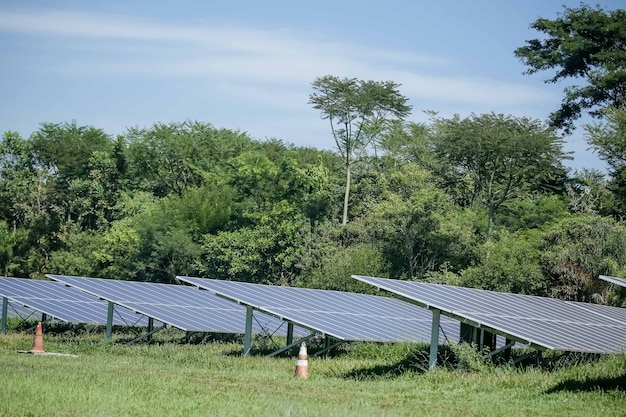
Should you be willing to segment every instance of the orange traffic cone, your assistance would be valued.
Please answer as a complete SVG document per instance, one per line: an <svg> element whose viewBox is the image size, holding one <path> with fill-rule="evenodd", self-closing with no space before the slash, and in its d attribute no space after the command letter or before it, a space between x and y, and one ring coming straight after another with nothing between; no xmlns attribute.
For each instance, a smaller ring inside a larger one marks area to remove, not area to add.
<svg viewBox="0 0 626 417"><path fill-rule="evenodd" d="M31 350L32 353L44 353L43 342L43 336L42 325L39 321L36 329L34 341L33 346Z"/></svg>
<svg viewBox="0 0 626 417"><path fill-rule="evenodd" d="M298 358L297 360L295 373L295 377L299 378L304 379L308 378L308 361L307 350L305 342L302 342L299 352Z"/></svg>

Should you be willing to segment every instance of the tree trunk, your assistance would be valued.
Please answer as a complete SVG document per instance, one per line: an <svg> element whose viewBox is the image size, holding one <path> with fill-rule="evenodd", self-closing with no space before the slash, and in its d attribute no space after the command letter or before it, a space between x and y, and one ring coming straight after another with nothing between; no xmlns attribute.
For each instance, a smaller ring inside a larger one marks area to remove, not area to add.
<svg viewBox="0 0 626 417"><path fill-rule="evenodd" d="M346 167L346 180L344 200L343 216L342 223L344 225L346 225L348 220L348 215L349 197L351 181L351 164L347 164Z"/></svg>
<svg viewBox="0 0 626 417"><path fill-rule="evenodd" d="M487 239L485 240L489 241L491 237L493 228L493 221L495 212L495 208L493 204L489 204L488 209L488 222Z"/></svg>

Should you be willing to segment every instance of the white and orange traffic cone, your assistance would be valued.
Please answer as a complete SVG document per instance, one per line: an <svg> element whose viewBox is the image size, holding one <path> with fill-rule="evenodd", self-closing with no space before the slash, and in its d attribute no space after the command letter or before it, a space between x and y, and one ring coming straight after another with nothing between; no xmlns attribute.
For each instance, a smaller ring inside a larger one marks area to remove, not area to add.
<svg viewBox="0 0 626 417"><path fill-rule="evenodd" d="M305 342L302 342L299 352L295 372L295 377L298 378L304 379L308 378L308 358L306 344Z"/></svg>
<svg viewBox="0 0 626 417"><path fill-rule="evenodd" d="M19 353L34 354L53 355L60 356L77 357L77 355L70 354L58 353L45 352L43 346L43 332L42 323L38 321L38 324L36 328L34 341L32 349L27 351L21 350L16 351Z"/></svg>
<svg viewBox="0 0 626 417"><path fill-rule="evenodd" d="M40 322L39 321L36 329L34 341L33 346L31 350L32 353L44 353L43 340L43 336L42 323Z"/></svg>

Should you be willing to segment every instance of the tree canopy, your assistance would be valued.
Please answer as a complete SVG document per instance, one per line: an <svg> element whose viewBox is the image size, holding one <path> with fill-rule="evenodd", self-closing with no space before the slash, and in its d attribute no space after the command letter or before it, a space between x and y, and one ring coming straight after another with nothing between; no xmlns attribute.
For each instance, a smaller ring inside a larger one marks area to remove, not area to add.
<svg viewBox="0 0 626 417"><path fill-rule="evenodd" d="M392 120L401 120L409 115L412 108L408 103L408 99L399 93L400 84L390 81L379 82L359 80L355 78L341 78L334 76L327 75L315 79L312 84L314 92L309 96L309 104L321 112L322 118L329 120L333 137L344 162L346 173L344 200L342 223L346 224L348 220L348 212L351 178L351 171L354 163L364 155L370 145L376 142L388 128Z"/></svg>
<svg viewBox="0 0 626 417"><path fill-rule="evenodd" d="M492 234L494 214L502 204L511 198L522 196L522 192L529 192L542 181L554 175L561 162L566 156L562 149L562 139L540 121L526 118L519 118L492 113L461 118L457 115L450 119L435 118L433 136L434 150L442 165L448 165L457 176L449 181L462 182L467 176L469 191L477 203L481 202L488 211L488 224L487 237Z"/></svg>
<svg viewBox="0 0 626 417"><path fill-rule="evenodd" d="M582 4L579 8L564 7L564 11L554 20L539 17L530 27L544 34L545 38L528 40L525 46L517 48L514 53L528 67L527 74L531 74L541 71L555 70L554 75L546 79L546 83L555 83L562 80L572 79L573 84L566 86L564 90L565 95L559 109L551 113L551 123L570 132L573 127L573 122L581 117L583 111L588 111L592 116L599 117L602 109L611 106L621 108L626 104L626 11L621 9L610 11L605 10L599 6L595 8ZM585 83L580 85L575 83L580 80Z"/></svg>

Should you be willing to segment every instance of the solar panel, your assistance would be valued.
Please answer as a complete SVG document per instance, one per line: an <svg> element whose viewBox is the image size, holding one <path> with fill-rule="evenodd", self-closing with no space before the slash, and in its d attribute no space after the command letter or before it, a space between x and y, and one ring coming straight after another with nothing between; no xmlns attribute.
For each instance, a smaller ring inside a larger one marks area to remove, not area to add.
<svg viewBox="0 0 626 417"><path fill-rule="evenodd" d="M617 285L622 287L626 287L626 279L621 278L617 277L608 276L600 275L599 278L603 280Z"/></svg>
<svg viewBox="0 0 626 417"><path fill-rule="evenodd" d="M535 347L566 351L598 353L622 353L626 347L626 324L623 320L625 311L620 308L560 300L543 297L498 292L436 284L369 277L353 275L353 278L413 301L422 306L439 311L443 314L469 323L477 327L486 328L515 340Z"/></svg>
<svg viewBox="0 0 626 417"><path fill-rule="evenodd" d="M401 342L406 341L418 342L429 341L431 337L432 313L428 311L393 298L336 291L276 286L190 277L177 276L179 280L210 291L236 302L250 306L269 314L343 341ZM459 334L459 324L456 320L442 320L440 332L441 338Z"/></svg>
<svg viewBox="0 0 626 417"><path fill-rule="evenodd" d="M77 277L47 274L49 278L59 281L83 291L185 331L221 333L244 333L246 326L246 308L220 298L211 293L203 291L187 286L95 278ZM283 322L272 317L262 314L256 314L253 326L253 333L264 333L273 332L280 334L286 334L286 329L282 326Z"/></svg>
<svg viewBox="0 0 626 417"><path fill-rule="evenodd" d="M35 280L20 278L0 277L0 297L6 298L11 304L21 305L40 312L46 315L65 322L87 324L97 324L102 325L107 323L108 308L107 302L99 300L76 289L67 287L60 283L51 281ZM146 318L125 309L121 308L114 311L113 324L120 325L135 325L146 326L148 322Z"/></svg>

